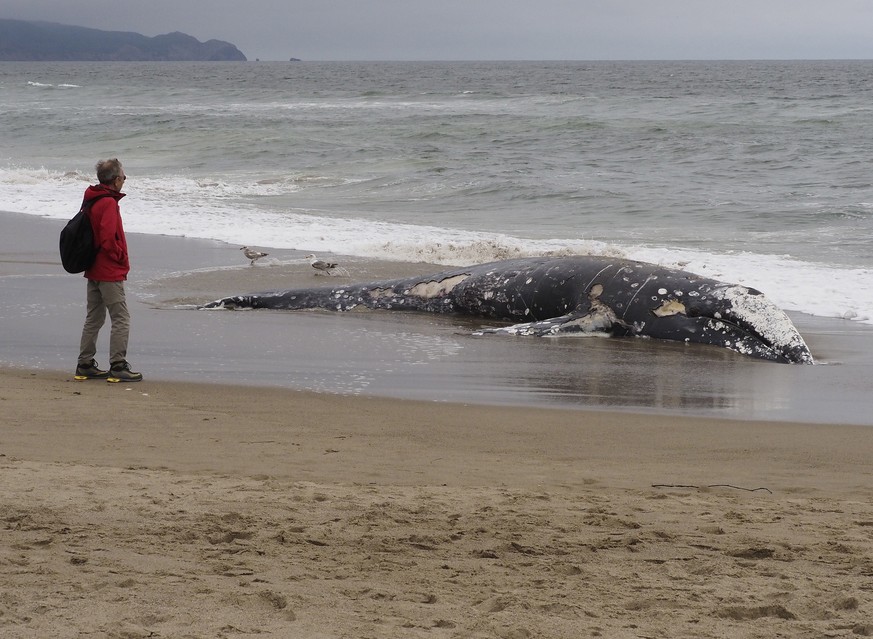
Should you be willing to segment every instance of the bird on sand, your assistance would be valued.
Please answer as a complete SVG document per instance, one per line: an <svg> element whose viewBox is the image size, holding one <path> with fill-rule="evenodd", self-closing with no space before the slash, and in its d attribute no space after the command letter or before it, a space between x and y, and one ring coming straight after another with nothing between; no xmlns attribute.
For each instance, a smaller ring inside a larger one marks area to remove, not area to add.
<svg viewBox="0 0 873 639"><path fill-rule="evenodd" d="M339 265L336 263L332 263L320 260L313 254L306 255L306 259L310 259L310 263L312 267L318 271L328 274L332 274L332 270Z"/></svg>
<svg viewBox="0 0 873 639"><path fill-rule="evenodd" d="M246 246L242 246L239 250L245 251L244 252L245 257L251 260L250 265L253 266L255 261L259 259L268 255L268 253L256 251Z"/></svg>

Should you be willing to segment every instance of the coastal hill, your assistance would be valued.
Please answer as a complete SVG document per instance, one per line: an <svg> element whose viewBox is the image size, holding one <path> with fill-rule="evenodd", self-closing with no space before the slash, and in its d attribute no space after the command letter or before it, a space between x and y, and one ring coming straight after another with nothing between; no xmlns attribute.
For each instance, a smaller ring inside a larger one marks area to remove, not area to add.
<svg viewBox="0 0 873 639"><path fill-rule="evenodd" d="M108 31L47 22L0 19L0 61L247 61L246 57L234 44L214 39L202 43L190 35L179 32L149 37L133 32Z"/></svg>

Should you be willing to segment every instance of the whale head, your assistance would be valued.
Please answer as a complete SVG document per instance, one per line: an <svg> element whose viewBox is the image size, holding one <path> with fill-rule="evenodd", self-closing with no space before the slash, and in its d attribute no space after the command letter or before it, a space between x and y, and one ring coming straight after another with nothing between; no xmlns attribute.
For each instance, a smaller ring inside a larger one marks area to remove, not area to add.
<svg viewBox="0 0 873 639"><path fill-rule="evenodd" d="M784 363L814 364L813 356L801 335L785 312L768 299L758 290L738 285L722 285L712 289L705 295L686 301L684 314L690 318L695 318L702 331L703 341L719 345L743 354Z"/></svg>

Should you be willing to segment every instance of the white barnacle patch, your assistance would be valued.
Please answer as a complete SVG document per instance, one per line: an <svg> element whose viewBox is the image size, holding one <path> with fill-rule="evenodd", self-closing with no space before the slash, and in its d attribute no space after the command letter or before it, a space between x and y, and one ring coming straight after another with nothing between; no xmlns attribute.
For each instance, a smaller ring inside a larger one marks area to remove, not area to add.
<svg viewBox="0 0 873 639"><path fill-rule="evenodd" d="M688 295L691 297L697 297L701 294L697 291L692 291L689 291Z"/></svg>
<svg viewBox="0 0 873 639"><path fill-rule="evenodd" d="M684 294L683 291L679 290L675 290L674 293L674 294L676 297L680 297Z"/></svg>
<svg viewBox="0 0 873 639"><path fill-rule="evenodd" d="M752 292L748 288L741 286L729 286L713 293L717 296L730 302L732 316L741 320L758 334L768 340L778 349L789 347L806 346L802 338L787 315L783 311L761 294Z"/></svg>
<svg viewBox="0 0 873 639"><path fill-rule="evenodd" d="M532 283L533 282L533 278L531 277L532 278L528 278L525 283L528 284Z"/></svg>
<svg viewBox="0 0 873 639"><path fill-rule="evenodd" d="M667 293L667 289L663 288L661 288L657 291L659 295L666 295Z"/></svg>
<svg viewBox="0 0 873 639"><path fill-rule="evenodd" d="M679 314L686 315L686 309L685 305L678 301L674 300L666 300L657 308L652 311L655 316L662 317L673 316Z"/></svg>
<svg viewBox="0 0 873 639"><path fill-rule="evenodd" d="M482 295L482 299L486 300L490 300L494 298L494 292L492 291L485 291Z"/></svg>

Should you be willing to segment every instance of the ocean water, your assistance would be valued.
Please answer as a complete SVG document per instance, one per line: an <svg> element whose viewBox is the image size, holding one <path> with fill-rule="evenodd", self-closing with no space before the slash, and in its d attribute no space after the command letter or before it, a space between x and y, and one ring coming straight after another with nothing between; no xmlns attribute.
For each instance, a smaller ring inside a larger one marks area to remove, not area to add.
<svg viewBox="0 0 873 639"><path fill-rule="evenodd" d="M607 254L659 263L758 288L786 310L873 324L873 61L734 61L724 62L190 63L0 63L0 209L64 220L74 214L98 158L120 157L129 176L122 208L128 232L211 238L241 245L459 265L532 254Z"/></svg>

